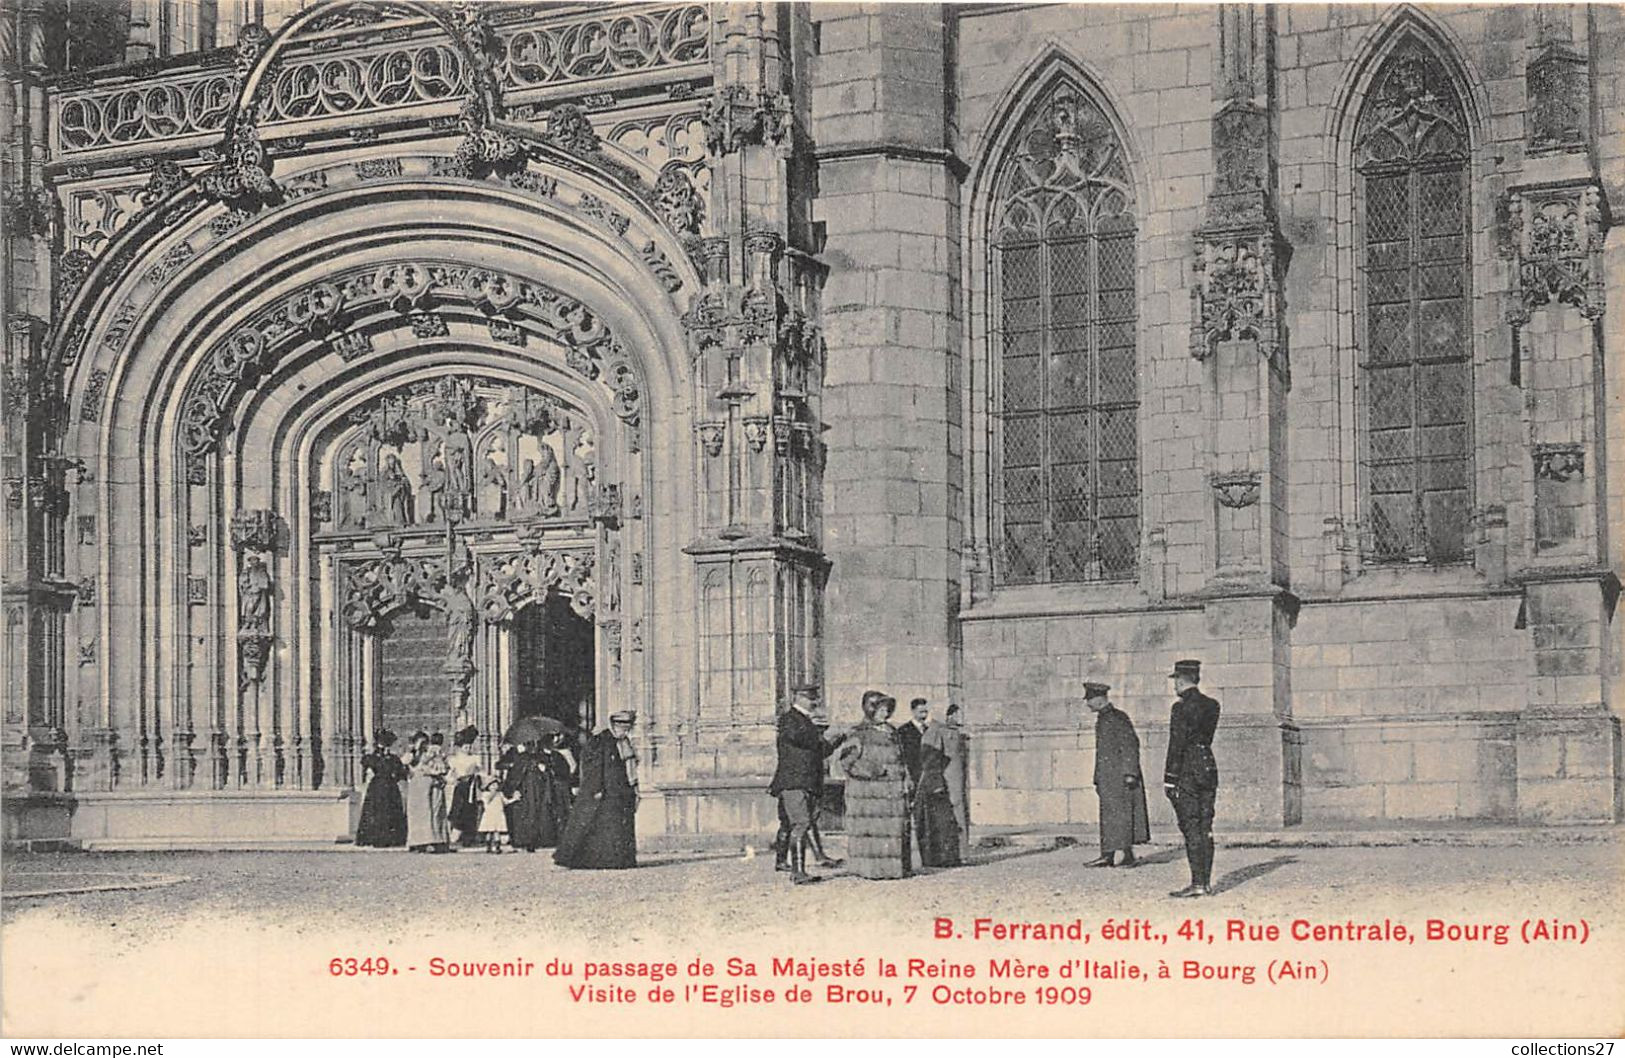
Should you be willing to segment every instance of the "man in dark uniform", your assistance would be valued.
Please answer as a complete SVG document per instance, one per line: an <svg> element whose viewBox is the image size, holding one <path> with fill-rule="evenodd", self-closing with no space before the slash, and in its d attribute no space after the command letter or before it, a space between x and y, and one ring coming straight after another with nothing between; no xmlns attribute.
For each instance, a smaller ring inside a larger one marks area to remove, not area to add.
<svg viewBox="0 0 1625 1058"><path fill-rule="evenodd" d="M768 792L778 798L780 826L776 842L776 869L784 869L787 861L793 883L802 884L817 880L805 870L808 833L816 800L822 791L825 761L832 748L814 721L814 691L809 686L797 689L791 706L780 715L777 732L777 768Z"/></svg>
<svg viewBox="0 0 1625 1058"><path fill-rule="evenodd" d="M1091 867L1136 866L1133 844L1150 842L1148 810L1140 760L1140 743L1130 718L1109 700L1109 684L1085 682L1085 705L1096 714L1095 764L1093 780L1100 803L1100 857L1086 865ZM1120 851L1123 858L1114 865L1114 855Z"/></svg>
<svg viewBox="0 0 1625 1058"><path fill-rule="evenodd" d="M1211 745L1220 715L1220 703L1199 691L1200 660L1179 660L1171 674L1178 697L1171 707L1169 740L1164 783L1184 838L1191 875L1190 885L1169 895L1184 898L1209 895L1213 860L1212 824L1218 775Z"/></svg>

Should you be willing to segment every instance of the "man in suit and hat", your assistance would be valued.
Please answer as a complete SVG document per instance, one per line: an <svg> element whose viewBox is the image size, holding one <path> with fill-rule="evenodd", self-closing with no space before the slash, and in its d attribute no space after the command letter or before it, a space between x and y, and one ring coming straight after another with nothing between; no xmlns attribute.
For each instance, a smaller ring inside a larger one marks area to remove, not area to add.
<svg viewBox="0 0 1625 1058"><path fill-rule="evenodd" d="M1133 844L1150 842L1149 818L1140 760L1140 743L1131 719L1110 701L1108 684L1096 682L1085 682L1085 705L1096 714L1095 766L1093 779L1100 805L1100 857L1089 863L1090 867L1135 866ZM1122 859L1114 864L1114 855L1122 852Z"/></svg>
<svg viewBox="0 0 1625 1058"><path fill-rule="evenodd" d="M814 719L816 692L810 685L796 688L791 705L779 716L777 734L777 769L767 792L778 799L780 827L775 841L776 869L790 871L792 881L798 885L817 880L806 871L806 855L816 802L822 791L826 759L833 749Z"/></svg>
<svg viewBox="0 0 1625 1058"><path fill-rule="evenodd" d="M1218 775L1211 745L1220 715L1220 702L1199 691L1200 660L1179 660L1171 674L1178 696L1171 706L1169 739L1164 784L1184 838L1192 883L1169 895L1184 898L1209 895L1214 849L1211 832Z"/></svg>
<svg viewBox="0 0 1625 1058"><path fill-rule="evenodd" d="M911 715L909 720L896 727L896 734L901 750L903 761L909 777L909 788L911 800L920 778L922 756L921 752L922 740L929 723L930 706L927 699L920 697L912 699L910 706Z"/></svg>

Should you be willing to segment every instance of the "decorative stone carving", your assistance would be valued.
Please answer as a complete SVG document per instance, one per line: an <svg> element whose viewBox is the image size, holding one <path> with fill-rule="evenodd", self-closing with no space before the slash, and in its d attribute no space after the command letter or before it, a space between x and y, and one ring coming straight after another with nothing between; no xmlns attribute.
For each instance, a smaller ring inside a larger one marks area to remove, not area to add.
<svg viewBox="0 0 1625 1058"><path fill-rule="evenodd" d="M619 619L600 621L599 626L602 644L610 662L612 672L615 678L619 680L622 669L622 623Z"/></svg>
<svg viewBox="0 0 1625 1058"><path fill-rule="evenodd" d="M238 632L239 665L242 688L262 682L267 669L267 665L274 640L270 635L253 632Z"/></svg>
<svg viewBox="0 0 1625 1058"><path fill-rule="evenodd" d="M705 454L710 457L720 456L723 448L726 426L724 422L711 421L699 423L696 428Z"/></svg>
<svg viewBox="0 0 1625 1058"><path fill-rule="evenodd" d="M246 550L265 552L276 550L279 520L275 511L268 509L248 509L235 512L231 518L230 539L232 549L240 553Z"/></svg>
<svg viewBox="0 0 1625 1058"><path fill-rule="evenodd" d="M1585 57L1577 52L1567 40L1555 39L1546 43L1526 67L1526 90L1529 103L1529 116L1527 122L1528 145L1531 153L1583 151L1588 143L1590 117L1587 103L1591 99L1588 65Z"/></svg>
<svg viewBox="0 0 1625 1058"><path fill-rule="evenodd" d="M514 322L496 317L493 317L487 321L492 340L515 346L522 346L524 342L522 329Z"/></svg>
<svg viewBox="0 0 1625 1058"><path fill-rule="evenodd" d="M764 450L768 437L768 429L769 421L768 417L749 417L744 419L742 423L746 440L752 451L759 453Z"/></svg>
<svg viewBox="0 0 1625 1058"><path fill-rule="evenodd" d="M622 499L620 485L610 483L598 483L588 501L588 514L592 521L612 529L619 526L622 516Z"/></svg>
<svg viewBox="0 0 1625 1058"><path fill-rule="evenodd" d="M199 576L187 577L186 584L187 601L189 605L204 605L208 603L208 583L207 578Z"/></svg>
<svg viewBox="0 0 1625 1058"><path fill-rule="evenodd" d="M160 261L151 267L146 274L147 280L155 286L161 285L178 272L183 265L195 256L196 250L187 242L183 241L166 250Z"/></svg>
<svg viewBox="0 0 1625 1058"><path fill-rule="evenodd" d="M194 524L187 527L187 538L189 546L198 547L205 545L208 539L208 527L204 524Z"/></svg>
<svg viewBox="0 0 1625 1058"><path fill-rule="evenodd" d="M1257 338L1261 353L1273 362L1280 346L1279 275L1276 240L1268 232L1251 235L1239 235L1199 241L1193 268L1196 277L1191 292L1192 309L1191 356L1204 361L1222 340Z"/></svg>
<svg viewBox="0 0 1625 1058"><path fill-rule="evenodd" d="M383 302L406 314L419 338L444 335L445 319L427 312L428 305L443 300L471 303L487 314L505 313L565 347L570 369L609 388L617 415L633 427L640 422L642 383L630 360L599 317L586 306L551 289L489 270L407 261L383 267L362 269L335 275L238 327L211 352L204 369L192 383L182 406L181 442L184 457L212 452L237 400L262 377L262 372L308 333ZM372 340L359 334L354 338L332 339L337 350L359 357ZM305 326L293 324L296 315Z"/></svg>
<svg viewBox="0 0 1625 1058"><path fill-rule="evenodd" d="M234 53L235 68L239 77L246 76L263 53L269 42L270 34L264 26L258 23L248 23L241 26L238 30Z"/></svg>
<svg viewBox="0 0 1625 1058"><path fill-rule="evenodd" d="M82 606L94 606L97 598L97 581L94 575L82 578L75 586L77 603Z"/></svg>
<svg viewBox="0 0 1625 1058"><path fill-rule="evenodd" d="M94 264L95 258L88 252L81 249L71 249L63 253L58 263L57 272L57 303L59 307L68 305L88 276Z"/></svg>
<svg viewBox="0 0 1625 1058"><path fill-rule="evenodd" d="M505 621L526 604L544 598L553 591L569 597L573 611L589 619L596 610L596 594L593 583L594 559L591 550L574 549L570 550L541 550L509 555L492 560L481 559L476 594L480 610L488 622Z"/></svg>
<svg viewBox="0 0 1625 1058"><path fill-rule="evenodd" d="M362 180L385 179L393 179L401 177L403 170L401 160L397 157L365 159L355 163L354 167L357 177Z"/></svg>
<svg viewBox="0 0 1625 1058"><path fill-rule="evenodd" d="M96 542L97 528L97 520L95 515L80 515L76 517L77 537L77 543L82 546L92 545Z"/></svg>
<svg viewBox="0 0 1625 1058"><path fill-rule="evenodd" d="M412 331L415 337L422 339L444 337L448 336L449 332L448 324L442 315L432 313L413 313L410 318Z"/></svg>
<svg viewBox="0 0 1625 1058"><path fill-rule="evenodd" d="M147 184L137 194L137 199L144 210L150 210L168 199L189 182L186 172L173 160L164 159L156 161L149 175Z"/></svg>
<svg viewBox="0 0 1625 1058"><path fill-rule="evenodd" d="M281 200L281 191L271 177L269 157L259 139L253 107L248 107L239 113L224 146L224 159L198 177L198 187L209 199L223 203L230 208L252 213Z"/></svg>
<svg viewBox="0 0 1625 1058"><path fill-rule="evenodd" d="M1605 201L1597 184L1589 183L1546 188L1514 190L1508 198L1507 215L1512 234L1511 247L1519 278L1518 301L1507 311L1507 321L1517 329L1529 322L1535 309L1555 302L1576 306L1587 320L1600 318L1605 312L1605 289L1602 256L1609 224Z"/></svg>
<svg viewBox="0 0 1625 1058"><path fill-rule="evenodd" d="M711 155L720 157L752 144L781 144L790 133L792 108L789 97L781 93L765 92L750 85L730 84L716 88L710 98L701 103L700 119L705 126L708 151Z"/></svg>
<svg viewBox="0 0 1625 1058"><path fill-rule="evenodd" d="M1228 473L1215 473L1210 478L1210 484L1214 491L1217 501L1226 508L1239 509L1251 506L1258 502L1260 493L1260 474L1254 470Z"/></svg>
<svg viewBox="0 0 1625 1058"><path fill-rule="evenodd" d="M373 347L371 337L364 332L344 331L335 331L327 339L328 346L345 362L351 362L371 352Z"/></svg>
<svg viewBox="0 0 1625 1058"><path fill-rule="evenodd" d="M696 189L685 164L680 161L671 161L663 168L654 187L655 204L666 223L673 231L685 235L698 235L704 215L704 203Z"/></svg>
<svg viewBox="0 0 1625 1058"><path fill-rule="evenodd" d="M57 200L52 192L44 187L27 188L11 183L3 188L3 206L8 229L15 233L41 237L48 236L54 225L58 209Z"/></svg>
<svg viewBox="0 0 1625 1058"><path fill-rule="evenodd" d="M1532 455L1537 479L1563 483L1583 477L1585 473L1585 450L1583 445L1577 444L1554 443L1534 445Z"/></svg>
<svg viewBox="0 0 1625 1058"><path fill-rule="evenodd" d="M610 13L591 7L565 15L546 7L479 19L453 14L463 47L441 35L414 34L412 26L380 27L357 16L361 11L382 12L384 5L340 4L332 16L306 22L306 32L319 35L308 49L279 51L275 76L264 77L256 100L261 126L395 110L467 96L477 80L512 90L556 89L633 72L679 77L687 66L697 73L709 72L710 12L704 4L649 5ZM70 82L64 85L58 141L63 154L222 132L241 83L265 55L271 36L259 25L239 29L231 70L219 69L205 54L202 70L127 67L115 87Z"/></svg>
<svg viewBox="0 0 1625 1058"><path fill-rule="evenodd" d="M97 369L92 371L88 380L81 408L81 420L88 423L96 423L100 421L104 391L109 376L107 370Z"/></svg>
<svg viewBox="0 0 1625 1058"><path fill-rule="evenodd" d="M624 236L630 227L630 218L610 206L597 196L589 193L582 193L576 208L580 213L601 223L618 235Z"/></svg>
<svg viewBox="0 0 1625 1058"><path fill-rule="evenodd" d="M683 281L666 255L658 248L653 240L647 240L640 251L640 255L664 288L669 293L675 293L682 289Z"/></svg>
<svg viewBox="0 0 1625 1058"><path fill-rule="evenodd" d="M545 142L569 152L579 154L595 154L601 151L601 145L598 135L586 114L580 107L566 102L555 107L549 112L547 125L543 137Z"/></svg>
<svg viewBox="0 0 1625 1058"><path fill-rule="evenodd" d="M83 666L95 664L97 659L97 645L95 639L81 641L78 646L78 665Z"/></svg>

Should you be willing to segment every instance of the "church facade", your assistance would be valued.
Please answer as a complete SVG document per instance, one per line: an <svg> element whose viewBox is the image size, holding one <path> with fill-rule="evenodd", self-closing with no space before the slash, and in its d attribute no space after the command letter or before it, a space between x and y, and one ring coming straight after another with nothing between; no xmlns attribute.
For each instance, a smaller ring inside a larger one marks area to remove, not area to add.
<svg viewBox="0 0 1625 1058"><path fill-rule="evenodd" d="M1619 579L1625 556L1625 412L1618 313L1625 259L1609 203L1625 201L1625 13L1610 7L586 4L235 0L20 1L0 33L11 106L5 110L5 838L96 846L346 840L358 814L359 758L379 732L478 726L487 757L514 719L540 715L591 732L616 708L637 709L643 839L720 842L768 830L775 712L801 684L819 685L840 725L866 687L963 707L971 739L972 825L1050 827L1095 819L1084 678L1110 683L1159 767L1174 659L1201 658L1206 690L1222 701L1220 825L1606 822L1621 818Z"/></svg>

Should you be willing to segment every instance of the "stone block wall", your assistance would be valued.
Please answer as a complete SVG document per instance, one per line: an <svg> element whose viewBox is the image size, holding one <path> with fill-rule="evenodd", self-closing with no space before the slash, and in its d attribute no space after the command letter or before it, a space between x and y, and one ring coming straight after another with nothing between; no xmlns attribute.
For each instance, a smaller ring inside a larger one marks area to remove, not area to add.
<svg viewBox="0 0 1625 1058"><path fill-rule="evenodd" d="M820 155L821 213L830 229L831 392L848 387L830 437L831 689L845 696L867 681L899 695L951 696L965 705L973 734L973 815L981 824L1092 822L1092 723L1080 703L1083 678L1104 678L1141 732L1148 778L1160 773L1172 659L1202 657L1206 689L1225 703L1220 731L1221 819L1234 822L1602 819L1619 812L1620 634L1594 578L1574 588L1526 581L1550 524L1603 569L1625 566L1625 484L1607 468L1625 442L1618 355L1602 335L1594 370L1576 345L1579 317L1566 307L1537 310L1521 352L1506 315L1520 298L1517 269L1504 264L1503 196L1558 164L1532 150L1528 65L1545 33L1533 8L1463 5L1422 11L1356 4L1282 6L1258 36L1269 73L1255 89L1270 111L1274 206L1290 258L1280 290L1288 368L1277 388L1248 388L1245 361L1254 347L1225 343L1207 365L1191 357L1192 254L1219 178L1213 123L1235 73L1218 8L1065 5L956 13L944 47L946 148L963 162L963 181L946 169L944 208L869 198L887 176ZM989 574L988 264L984 201L1007 131L1048 71L1065 67L1119 121L1135 186L1142 532L1141 574L1134 584L1000 587ZM1359 469L1360 315L1357 203L1346 155L1351 129L1385 48L1405 32L1423 37L1459 79L1472 135L1470 214L1473 518L1466 563L1452 567L1377 567L1363 562ZM823 17L822 126L845 140L907 138L860 113L885 104L887 76L930 79L918 64L865 65L856 52L885 38L885 22L866 4ZM1604 192L1619 201L1625 108L1606 106L1620 92L1625 15L1598 8L1574 15L1573 45L1592 54L1592 153ZM1532 470L1532 450L1564 429L1598 440L1580 492L1596 484L1596 512ZM940 466L957 507L930 528L931 557L896 553L913 494L901 473L933 475ZM880 276L895 265L933 278L913 292L947 330L934 349L903 335ZM1209 476L1255 469L1266 451L1260 507L1216 506ZM939 245L903 241L920 210L952 222ZM877 361L920 356L906 362L917 390L886 389ZM1603 286L1620 291L1625 251L1617 232L1607 240ZM949 587L947 628L926 600ZM908 183L910 196L934 194L936 174ZM947 395L947 428L926 416ZM1267 438L1244 436L1263 415ZM1519 378L1515 354L1539 370Z"/></svg>

